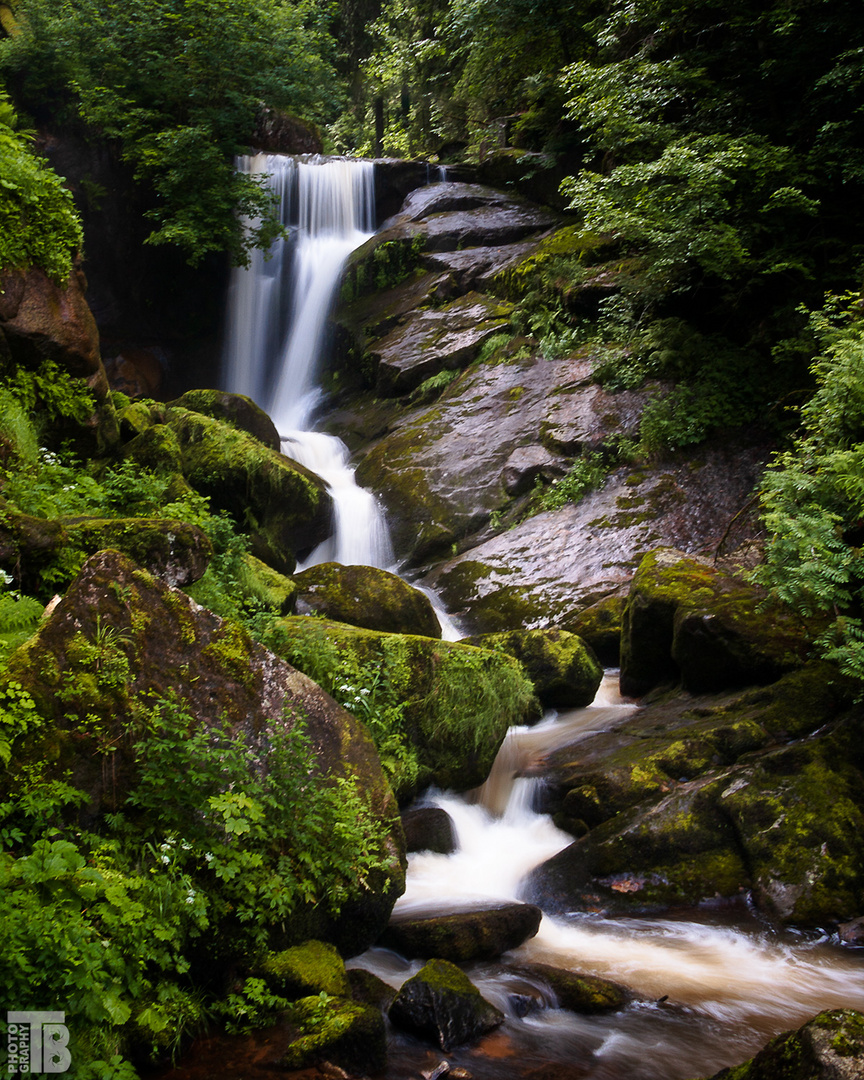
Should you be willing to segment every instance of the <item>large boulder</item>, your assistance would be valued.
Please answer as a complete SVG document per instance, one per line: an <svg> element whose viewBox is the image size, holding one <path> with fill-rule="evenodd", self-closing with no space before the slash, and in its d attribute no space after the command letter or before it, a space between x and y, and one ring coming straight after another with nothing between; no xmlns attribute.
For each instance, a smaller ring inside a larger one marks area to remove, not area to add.
<svg viewBox="0 0 864 1080"><path fill-rule="evenodd" d="M318 680L334 686L350 681L354 688L375 693L374 708L400 710L401 732L419 761L418 774L396 790L402 802L431 784L462 791L483 783L509 726L521 722L536 709L533 690L518 661L506 654L415 635L398 635L366 630L307 616L296 616L278 620L272 646L288 661Z"/></svg>
<svg viewBox="0 0 864 1080"><path fill-rule="evenodd" d="M185 392L181 397L170 403L172 407L184 408L228 423L235 427L252 435L271 449L277 451L281 451L281 440L274 423L264 411L247 396L208 389L198 389Z"/></svg>
<svg viewBox="0 0 864 1080"><path fill-rule="evenodd" d="M549 754L550 780L546 806L559 824L582 838L531 873L525 897L549 911L598 910L613 912L656 910L748 896L765 916L782 923L817 925L841 922L859 913L864 864L854 838L864 823L864 778L858 745L864 721L850 691L826 664L795 671L770 687L714 696L666 698L632 713L617 729L592 734Z"/></svg>
<svg viewBox="0 0 864 1080"><path fill-rule="evenodd" d="M414 976L405 982L390 1007L389 1018L394 1025L420 1037L435 1042L446 1052L460 1045L473 1041L502 1023L505 1017L498 1009L485 1000L463 972L451 962L436 959L430 961Z"/></svg>
<svg viewBox="0 0 864 1080"><path fill-rule="evenodd" d="M621 688L623 693L636 697L661 683L680 679L685 688L697 692L769 682L804 661L810 643L794 614L740 579L718 572L708 560L690 556L673 548L658 548L644 557L632 581L622 620L621 645Z"/></svg>
<svg viewBox="0 0 864 1080"><path fill-rule="evenodd" d="M0 327L17 362L35 368L44 359L51 359L71 375L85 378L100 400L107 395L108 387L100 356L99 335L95 320L85 299L86 281L82 272L76 268L64 284L57 284L39 268L34 267L26 270L4 270L0 276Z"/></svg>
<svg viewBox="0 0 864 1080"><path fill-rule="evenodd" d="M332 503L324 481L301 465L262 444L257 438L226 423L183 408L176 407L166 410L166 421L174 431L180 448L183 475L196 490L210 497L214 509L227 511L243 526L251 524L252 553L284 574L294 570L296 553L312 548L327 538L331 530Z"/></svg>
<svg viewBox="0 0 864 1080"><path fill-rule="evenodd" d="M451 913L420 916L410 914L394 916L381 940L381 944L409 958L441 958L456 963L496 959L506 952L519 946L537 933L542 916L541 910L532 904L510 903L487 908L475 908Z"/></svg>
<svg viewBox="0 0 864 1080"><path fill-rule="evenodd" d="M151 517L117 518L69 518L45 519L23 514L0 502L0 565L14 570L25 589L39 590L43 573L62 553L80 558L106 548L112 548L122 552L141 566L163 579L167 584L184 587L202 578L213 553L212 544L199 527L174 519Z"/></svg>
<svg viewBox="0 0 864 1080"><path fill-rule="evenodd" d="M577 635L555 628L530 630L514 630L464 639L464 643L484 648L498 649L513 656L521 662L533 684L541 704L549 708L577 708L589 705L593 700L603 676L603 669L590 647Z"/></svg>
<svg viewBox="0 0 864 1080"><path fill-rule="evenodd" d="M403 840L394 800L367 729L304 675L250 639L239 625L219 619L116 552L104 550L91 558L35 636L10 658L6 675L30 692L45 723L30 731L17 751L20 761L42 762L47 774L71 784L87 796L80 812L84 824L121 810L136 781L136 744L141 735L141 709L149 702L181 697L197 731L224 730L243 737L250 751L248 768L263 772L275 731L289 731L301 717L322 782L336 783L341 776L355 784L361 802L389 832L389 880L376 879L364 897L345 904L336 920L323 908L299 909L283 927L285 938L325 937L350 954L362 950L382 932L403 882Z"/></svg>
<svg viewBox="0 0 864 1080"><path fill-rule="evenodd" d="M308 1067L316 1063L327 1062L341 1070L346 1069L363 1075L382 1073L386 1063L386 1035L384 1018L380 1010L343 997L323 997L317 995L303 998L293 1004L289 1015L298 1033L277 1063L281 1069L294 1070Z"/></svg>
<svg viewBox="0 0 864 1080"><path fill-rule="evenodd" d="M451 854L457 848L457 841L452 819L448 813L439 807L427 806L404 811L401 816L407 853L429 851L441 854Z"/></svg>
<svg viewBox="0 0 864 1080"><path fill-rule="evenodd" d="M740 1065L724 1069L714 1075L710 1080L855 1080L864 1075L864 1015L851 1009L838 1009L821 1013L798 1029L778 1035L751 1060Z"/></svg>
<svg viewBox="0 0 864 1080"><path fill-rule="evenodd" d="M317 565L296 575L296 614L316 614L335 621L373 630L440 638L441 630L438 618L428 597L395 574L371 566L347 565L330 562Z"/></svg>

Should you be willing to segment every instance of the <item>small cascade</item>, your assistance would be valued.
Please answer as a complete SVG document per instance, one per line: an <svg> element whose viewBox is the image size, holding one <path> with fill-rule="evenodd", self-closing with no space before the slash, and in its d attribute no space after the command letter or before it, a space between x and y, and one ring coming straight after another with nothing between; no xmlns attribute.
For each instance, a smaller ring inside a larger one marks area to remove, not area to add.
<svg viewBox="0 0 864 1080"><path fill-rule="evenodd" d="M374 224L374 174L372 162L340 159L302 158L262 154L240 159L238 169L269 178L290 241L277 241L269 253L254 252L249 268L235 270L231 281L224 371L227 390L251 396L270 414L282 438L284 453L321 476L329 486L334 506L334 534L310 554L300 569L326 561L391 568L395 559L386 522L374 496L357 486L343 441L309 429L320 397L317 379L329 314L348 254L372 235Z"/></svg>
<svg viewBox="0 0 864 1080"><path fill-rule="evenodd" d="M708 1075L753 1056L773 1034L798 1026L823 1009L844 1007L864 1009L864 976L859 955L840 952L824 941L767 931L753 923L721 918L610 918L576 912L569 917L543 917L538 934L504 958L505 964L539 963L608 978L629 988L635 999L623 1010L605 1015L582 1016L556 1008L552 1000L526 1015L515 1004L526 980L501 964L479 963L465 969L482 994L505 1012L506 1020L495 1046L508 1048L502 1056L467 1050L451 1055L451 1063L467 1065L475 1080L520 1080L534 1069L566 1062L589 1080L679 1080ZM400 913L430 914L520 898L521 882L532 869L574 841L533 808L543 754L589 734L625 724L635 707L618 698L614 679L606 678L593 706L551 718L535 727L512 730L487 781L471 798L431 792L427 801L446 810L453 822L458 846L454 854L410 854L406 892L396 904ZM388 950L375 948L348 964L370 970L395 988L416 972L423 961L409 961ZM419 1076L417 1052L406 1043L393 1049L387 1080Z"/></svg>

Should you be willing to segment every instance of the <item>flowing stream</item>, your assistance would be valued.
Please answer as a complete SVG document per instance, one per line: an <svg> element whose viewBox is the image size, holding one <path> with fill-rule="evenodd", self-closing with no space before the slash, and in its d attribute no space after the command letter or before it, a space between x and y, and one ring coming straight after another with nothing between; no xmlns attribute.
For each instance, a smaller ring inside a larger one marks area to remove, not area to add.
<svg viewBox="0 0 864 1080"><path fill-rule="evenodd" d="M606 918L577 912L567 919L544 916L538 934L497 964L483 963L465 969L483 994L506 1014L505 1026L476 1046L447 1055L449 1061L467 1067L476 1080L517 1080L546 1065L556 1070L543 1077L583 1076L597 1080L681 1080L708 1075L753 1056L774 1034L798 1026L825 1008L864 1008L864 965L861 951L842 949L821 938L772 932L743 913L698 911L676 918ZM520 898L520 883L530 870L573 841L546 816L533 811L534 795L543 777L518 775L541 771L543 753L595 732L625 724L634 707L617 700L615 677L607 677L593 706L546 720L536 727L511 729L486 784L470 798L431 792L424 801L445 809L454 823L459 848L449 856L422 852L409 856L408 885L395 910L403 913L430 914ZM506 968L521 961L546 964L608 978L628 988L635 998L624 1010L601 1016L581 1016L559 1009L542 986ZM421 967L421 961L407 961L389 950L374 948L348 964L370 970L396 988ZM421 1051L408 1040L396 1040L387 1080L414 1078L444 1055ZM541 1007L522 1016L526 995L537 999Z"/></svg>
<svg viewBox="0 0 864 1080"><path fill-rule="evenodd" d="M752 1056L774 1033L797 1026L823 1009L843 1006L864 1009L864 968L861 951L840 949L826 940L771 932L742 913L700 912L674 919L609 919L577 913L568 918L544 917L538 934L505 959L540 962L609 978L626 986L635 998L622 1012L583 1018L559 1009L544 990L496 964L475 965L468 972L483 993L507 1014L505 1025L478 1045L448 1055L449 1061L465 1065L477 1080L503 1080L535 1074L544 1080L589 1077L598 1080L680 1080L707 1075ZM273 418L282 436L284 452L322 476L330 487L337 513L333 535L306 559L304 566L327 560L391 567L395 561L386 524L373 496L356 486L347 451L342 441L311 428L320 393L315 386L330 307L347 257L375 228L371 163L258 155L239 162L244 170L268 175L292 239L275 244L268 258L257 252L249 269L234 272L229 303L225 374L226 389L252 396ZM437 912L493 901L517 899L525 874L573 840L533 807L544 753L595 731L625 724L634 706L621 703L608 679L592 707L549 719L531 729L515 729L506 740L487 783L470 798L431 792L426 799L450 813L459 840L453 855L418 854L410 856L407 892L398 902L398 911ZM387 1080L407 1080L433 1068L443 1055L395 1034ZM351 962L398 986L421 966L384 949L373 949ZM543 1006L523 1015L526 996ZM458 629L445 621L445 637L459 637Z"/></svg>

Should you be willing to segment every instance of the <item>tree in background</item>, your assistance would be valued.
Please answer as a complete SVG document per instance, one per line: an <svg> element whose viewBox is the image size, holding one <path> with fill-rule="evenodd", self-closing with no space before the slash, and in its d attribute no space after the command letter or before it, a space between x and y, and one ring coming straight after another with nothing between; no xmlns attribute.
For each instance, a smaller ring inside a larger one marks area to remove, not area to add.
<svg viewBox="0 0 864 1080"><path fill-rule="evenodd" d="M298 112L315 121L331 117L340 99L332 64L333 42L327 27L328 11L310 0L295 4L278 0L22 0L16 8L17 32L0 42L0 72L24 106L37 114L47 106L54 119L74 112L106 138L120 140L121 155L132 167L135 180L152 194L147 216L154 226L147 243L176 245L193 265L209 252L228 250L236 262L245 263L251 246L268 246L280 228L260 179L235 172L232 158L249 143L261 104ZM244 230L237 213L260 221L252 230Z"/></svg>

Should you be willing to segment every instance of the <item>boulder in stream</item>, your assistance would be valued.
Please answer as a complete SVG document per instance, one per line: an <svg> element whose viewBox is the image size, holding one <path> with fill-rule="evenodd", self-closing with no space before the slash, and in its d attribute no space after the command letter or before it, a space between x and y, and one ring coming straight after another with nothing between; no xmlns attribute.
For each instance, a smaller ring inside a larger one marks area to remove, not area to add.
<svg viewBox="0 0 864 1080"><path fill-rule="evenodd" d="M343 960L334 946L326 942L310 940L276 953L269 954L261 965L260 973L274 993L291 1000L322 993L338 996L350 996L350 986Z"/></svg>
<svg viewBox="0 0 864 1080"><path fill-rule="evenodd" d="M343 997L333 997L325 994L303 998L294 1003L290 1011L290 1019L299 1031L278 1063L280 1068L290 1070L305 1068L316 1063L327 1061L340 1068L365 1075L381 1073L386 1065L386 1035L384 1018L380 1009Z"/></svg>
<svg viewBox="0 0 864 1080"><path fill-rule="evenodd" d="M471 1042L500 1025L504 1019L504 1014L484 999L468 978L456 965L442 959L432 959L417 974L405 982L391 1005L388 1016L394 1025L436 1043L446 1052L458 1046Z"/></svg>
<svg viewBox="0 0 864 1080"><path fill-rule="evenodd" d="M334 621L368 629L400 634L413 634L440 639L441 628L431 602L425 594L414 588L397 575L375 567L327 562L312 567L294 576L296 588L296 611L298 615L315 614Z"/></svg>
<svg viewBox="0 0 864 1080"><path fill-rule="evenodd" d="M864 778L859 751L864 720L849 688L828 664L812 664L767 687L715 695L668 695L623 716L612 730L598 730L548 754L547 808L562 827L571 827L582 838L531 872L525 896L548 911L592 910L614 913L665 909L749 897L766 917L784 924L827 925L858 915L864 879L864 859L854 838L864 826Z"/></svg>
<svg viewBox="0 0 864 1080"><path fill-rule="evenodd" d="M507 970L539 981L550 988L559 1007L580 1014L602 1013L620 1009L627 1003L629 996L625 988L609 980L593 975L580 973L542 963L522 963L508 966Z"/></svg>
<svg viewBox="0 0 864 1080"><path fill-rule="evenodd" d="M753 1059L740 1065L724 1069L714 1075L710 1080L856 1080L864 1075L864 1015L851 1009L838 1009L823 1012L796 1030L783 1033L774 1038Z"/></svg>
<svg viewBox="0 0 864 1080"><path fill-rule="evenodd" d="M449 854L456 850L457 843L452 820L449 814L439 807L421 807L401 813L401 818L405 835L407 853L429 851L441 854Z"/></svg>
<svg viewBox="0 0 864 1080"><path fill-rule="evenodd" d="M394 916L382 937L381 944L392 949L409 958L441 958L457 963L496 959L509 950L516 948L537 933L542 916L541 910L533 905L513 902L485 908L474 908L453 913L416 916L410 914Z"/></svg>
<svg viewBox="0 0 864 1080"><path fill-rule="evenodd" d="M603 669L590 647L577 635L555 628L506 631L464 639L464 643L490 649L498 649L513 656L521 662L533 684L541 704L548 708L579 708L589 705L593 700L603 676Z"/></svg>

